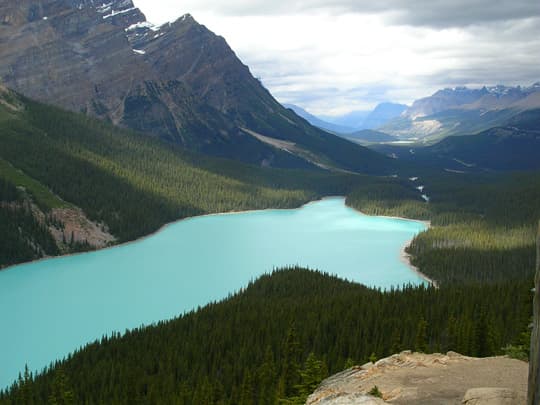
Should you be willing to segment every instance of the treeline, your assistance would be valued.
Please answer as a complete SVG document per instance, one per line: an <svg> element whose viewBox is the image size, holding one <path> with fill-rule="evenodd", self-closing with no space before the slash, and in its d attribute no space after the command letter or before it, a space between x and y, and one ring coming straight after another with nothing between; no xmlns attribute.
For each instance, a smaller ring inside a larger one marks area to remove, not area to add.
<svg viewBox="0 0 540 405"><path fill-rule="evenodd" d="M237 294L219 303L215 303L171 321L117 335L102 338L37 376L27 375L0 396L0 404L63 403L64 398L73 398L71 403L86 404L110 403L115 404L154 403L187 404L260 404L301 403L325 375L406 349L434 352L453 350L473 356L487 356L501 353L506 344L520 342L530 320L531 299L531 279L487 285L449 286L439 288L405 286L401 289L384 292L304 269L290 269L262 277Z"/></svg>
<svg viewBox="0 0 540 405"><path fill-rule="evenodd" d="M535 225L540 217L540 172L506 174L426 174L415 182L408 179L380 179L377 183L359 185L347 198L348 204L369 214L400 216L431 221L432 227L415 238L407 250L412 256L412 262L423 273L441 283L495 282L512 279L523 279L532 276L535 260ZM419 191L414 188L420 185L424 186L423 192L429 196L429 204L422 199Z"/></svg>

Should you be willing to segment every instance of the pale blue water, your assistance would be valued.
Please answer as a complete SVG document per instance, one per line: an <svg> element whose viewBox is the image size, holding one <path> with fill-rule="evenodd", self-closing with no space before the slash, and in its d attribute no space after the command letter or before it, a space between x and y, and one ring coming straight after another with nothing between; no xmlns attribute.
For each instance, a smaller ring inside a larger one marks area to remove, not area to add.
<svg viewBox="0 0 540 405"><path fill-rule="evenodd" d="M27 363L31 370L39 369L103 335L174 317L194 308L225 297L264 273L278 267L296 264L327 272L368 285L386 288L411 283L417 284L423 281L400 260L400 248L426 227L421 222L366 216L345 206L343 198L332 198L309 204L297 210L271 210L193 218L170 225L156 235L134 243L100 251L16 266L0 272L0 388L10 384Z"/></svg>

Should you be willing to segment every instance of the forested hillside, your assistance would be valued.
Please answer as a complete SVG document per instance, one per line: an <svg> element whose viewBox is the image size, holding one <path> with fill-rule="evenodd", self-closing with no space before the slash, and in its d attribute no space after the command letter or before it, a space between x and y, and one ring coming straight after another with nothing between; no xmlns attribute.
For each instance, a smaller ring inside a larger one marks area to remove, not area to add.
<svg viewBox="0 0 540 405"><path fill-rule="evenodd" d="M29 231L23 226L18 238L9 238L10 254L0 255L0 266L56 253L91 248L83 244L70 247L70 239L58 249L46 235L46 229L54 226L61 227L49 214L56 208L73 206L80 207L91 220L102 225L121 243L155 231L164 224L184 217L216 212L238 211L248 209L296 207L323 195L345 194L354 182L363 181L364 177L346 174L336 174L320 171L290 171L255 167L227 160L204 157L127 130L123 130L101 121L48 106L8 93L11 104L0 104L0 177L3 181L0 209L12 220L1 221L5 237L16 228L17 218L23 215L39 232ZM35 209L41 210L42 220L37 222L30 216L31 206L22 202L32 201ZM32 233L36 243L19 242L28 239L28 232ZM14 199L21 203L9 204ZM17 217L10 212L17 212Z"/></svg>
<svg viewBox="0 0 540 405"><path fill-rule="evenodd" d="M501 352L501 348L508 343L518 343L528 338L520 336L528 324L531 305L530 279L500 284L443 287L438 290L431 287L406 287L400 290L381 292L320 273L301 269L291 269L264 276L239 293L221 303L213 304L173 321L103 339L90 345L36 378L28 374L0 398L0 403L11 404L49 403L124 404L143 403L198 404L274 404L278 403L301 404L322 378L354 364L360 364L405 349L436 352L452 350L471 355L485 356Z"/></svg>
<svg viewBox="0 0 540 405"><path fill-rule="evenodd" d="M540 170L540 139L538 110L532 110L514 117L511 126L497 127L472 135L450 136L430 146L384 144L371 146L371 148L379 152L396 157L398 161L410 162L423 166L464 173L502 171Z"/></svg>
<svg viewBox="0 0 540 405"><path fill-rule="evenodd" d="M27 258L36 258L45 255L54 255L59 253L58 248L47 227L36 219L29 204L25 203L20 191L12 184L0 178L0 264L11 263L15 263Z"/></svg>
<svg viewBox="0 0 540 405"><path fill-rule="evenodd" d="M464 354L481 356L503 353L505 345L512 344L512 352L526 357L527 326L530 321L535 229L540 213L540 173L488 174L461 174L413 168L390 178L326 172L266 169L197 155L87 117L66 112L14 96L7 105L0 105L0 250L5 264L89 247L67 239L60 243L51 238L51 228L62 229L53 213L58 209L82 208L87 216L122 242L149 233L169 221L201 213L272 207L293 207L323 195L347 195L347 204L373 215L396 215L431 221L433 227L417 236L408 250L419 269L439 283L440 288L410 286L386 292L371 289L323 274L301 269L286 270L265 276L234 296L171 321L104 338L36 376L28 373L0 397L1 404L76 403L105 403L252 404L300 403L326 374L404 349L431 351L455 350Z"/></svg>
<svg viewBox="0 0 540 405"><path fill-rule="evenodd" d="M441 283L460 283L477 282L488 283L512 279L523 279L532 275L535 261L535 240L536 224L540 216L540 173L536 172L499 175L492 174L468 175L433 173L426 172L423 177L413 180L388 181L384 179L359 187L346 198L348 204L369 214L400 216L431 221L432 227L415 238L407 250L412 256L412 263L419 267L420 271ZM429 195L429 204L422 199L417 189L421 184L424 195Z"/></svg>

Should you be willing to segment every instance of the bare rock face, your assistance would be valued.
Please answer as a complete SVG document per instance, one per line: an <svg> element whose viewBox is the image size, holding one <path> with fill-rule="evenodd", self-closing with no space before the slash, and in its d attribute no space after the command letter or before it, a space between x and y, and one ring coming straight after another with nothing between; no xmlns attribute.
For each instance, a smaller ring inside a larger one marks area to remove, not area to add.
<svg viewBox="0 0 540 405"><path fill-rule="evenodd" d="M322 398L321 400L313 399L307 404L328 405L378 405L389 404L381 399L373 396L355 393L349 393L347 394L340 394L332 395Z"/></svg>
<svg viewBox="0 0 540 405"><path fill-rule="evenodd" d="M484 87L480 89L470 89L465 87L449 88L438 91L431 96L416 100L411 107L404 112L404 116L413 118L428 116L443 111L452 109L465 110L477 110L488 111L497 109L526 107L533 107L538 104L531 99L529 97L538 91L538 86L535 84L529 87L508 87L500 85L491 87Z"/></svg>
<svg viewBox="0 0 540 405"><path fill-rule="evenodd" d="M268 147L242 131L237 124L242 123L239 105L244 104L247 110L257 112L263 104L267 112L286 111L260 85L227 45L224 39L215 35L187 15L173 23L157 27L147 22L145 16L133 4L131 0L44 0L39 2L0 0L0 78L7 86L29 97L75 111L79 111L105 119L117 124L155 135L196 150L232 157L237 149L249 160L256 162L272 157ZM298 159L297 166L310 166ZM258 99L255 104L249 103L254 97Z"/></svg>
<svg viewBox="0 0 540 405"><path fill-rule="evenodd" d="M326 379L307 400L306 405L333 404L353 404L357 403L345 401L363 397L376 386L381 393L383 400L393 404L437 405L452 404L460 404L469 389L467 401L481 400L480 394L495 397L495 392L482 390L470 390L479 387L498 387L498 398L514 402L499 402L503 404L524 404L527 388L527 363L506 357L474 358L465 356L452 352L445 354L425 354L407 351L358 367L354 367ZM469 404L497 404L497 402L465 402Z"/></svg>
<svg viewBox="0 0 540 405"><path fill-rule="evenodd" d="M516 392L510 389L502 388L475 388L467 391L463 399L462 403L466 405L519 405L524 402L518 400L518 396Z"/></svg>
<svg viewBox="0 0 540 405"><path fill-rule="evenodd" d="M0 0L0 79L6 86L34 99L108 120L115 124L134 129L204 153L241 160L251 163L285 167L313 168L323 162L330 162L341 169L379 173L391 171L392 161L364 148L319 130L280 105L236 56L223 38L214 34L188 14L171 23L156 26L146 21L144 14L129 0ZM300 149L309 151L310 159L279 149L252 136L252 132L292 143Z"/></svg>
<svg viewBox="0 0 540 405"><path fill-rule="evenodd" d="M152 76L151 72L134 54L122 28L112 24L113 20L104 15L90 2L47 0L38 3L26 0L19 1L1 0L0 13L3 17L0 28L0 74L5 85L33 98L76 111L87 111L95 115L109 115L115 123L122 119L115 111L122 110L122 98L131 92L135 85ZM124 6L127 1L116 1Z"/></svg>
<svg viewBox="0 0 540 405"><path fill-rule="evenodd" d="M354 367L332 376L323 381L316 391L307 398L306 405L342 405L349 404L354 405L361 404L370 405L387 404L383 399L369 395L363 390L359 390L348 382L355 380L357 376L370 369L374 364L369 363L360 367Z"/></svg>
<svg viewBox="0 0 540 405"><path fill-rule="evenodd" d="M103 248L112 245L117 239L111 234L110 234L107 227L103 224L99 224L90 220L80 208L54 208L51 212L52 217L58 222L62 223L62 229L59 229L54 226L49 226L50 233L54 238L59 246L68 242L73 242L86 243L94 248Z"/></svg>

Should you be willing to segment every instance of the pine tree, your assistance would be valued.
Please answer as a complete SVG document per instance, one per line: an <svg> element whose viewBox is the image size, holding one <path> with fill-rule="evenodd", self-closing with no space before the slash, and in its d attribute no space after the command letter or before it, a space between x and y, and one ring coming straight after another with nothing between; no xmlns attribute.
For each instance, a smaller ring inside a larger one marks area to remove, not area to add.
<svg viewBox="0 0 540 405"><path fill-rule="evenodd" d="M308 357L305 362L304 366L300 373L301 377L301 383L297 386L298 394L302 398L304 402L308 395L310 395L327 375L327 370L323 361L317 359L314 353L310 353Z"/></svg>
<svg viewBox="0 0 540 405"><path fill-rule="evenodd" d="M447 336L446 347L447 351L454 351L458 350L458 340L457 321L456 319L453 315L449 317L447 325Z"/></svg>
<svg viewBox="0 0 540 405"><path fill-rule="evenodd" d="M259 389L258 396L258 404L263 405L274 405L276 402L276 369L273 352L270 346L267 346L263 363L258 370Z"/></svg>
<svg viewBox="0 0 540 405"><path fill-rule="evenodd" d="M300 375L299 370L300 370L299 361L301 353L300 345L293 325L289 329L284 345L283 354L281 375L279 385L279 396L282 398L286 398L294 396L295 392L295 388L300 379Z"/></svg>
<svg viewBox="0 0 540 405"><path fill-rule="evenodd" d="M61 366L55 372L54 380L52 386L52 391L49 397L49 405L70 405L75 404L75 398L73 393L69 386L68 380L64 370Z"/></svg>
<svg viewBox="0 0 540 405"><path fill-rule="evenodd" d="M426 353L428 350L427 329L428 325L427 321L422 317L418 322L416 335L415 342L415 350L418 352Z"/></svg>
<svg viewBox="0 0 540 405"><path fill-rule="evenodd" d="M239 405L255 405L254 398L253 380L250 371L245 371L240 394Z"/></svg>

